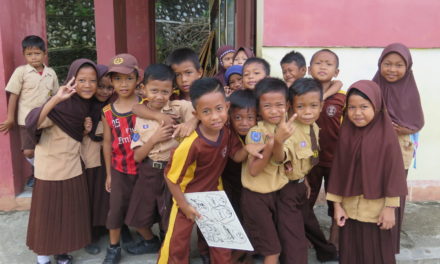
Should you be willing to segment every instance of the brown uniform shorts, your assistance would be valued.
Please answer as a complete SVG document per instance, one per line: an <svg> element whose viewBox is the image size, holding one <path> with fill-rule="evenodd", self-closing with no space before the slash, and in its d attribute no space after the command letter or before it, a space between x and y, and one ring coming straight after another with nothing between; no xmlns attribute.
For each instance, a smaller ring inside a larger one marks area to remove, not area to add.
<svg viewBox="0 0 440 264"><path fill-rule="evenodd" d="M249 236L252 244L256 252L264 256L278 254L282 251L277 229L277 210L276 208L278 192L273 192L265 194L251 191L243 187L241 195L241 208L245 229Z"/></svg>
<svg viewBox="0 0 440 264"><path fill-rule="evenodd" d="M168 208L171 204L171 195L167 195L169 192L166 186L164 178L164 169L166 165L166 162L154 162L148 158L139 165L139 173L132 194L125 221L128 226L137 227L150 227L155 223L160 221Z"/></svg>
<svg viewBox="0 0 440 264"><path fill-rule="evenodd" d="M111 182L110 203L110 207L107 218L106 225L107 229L114 229L121 228L124 222L128 209L132 193L138 176L136 175L125 174L116 170L112 168L111 173Z"/></svg>

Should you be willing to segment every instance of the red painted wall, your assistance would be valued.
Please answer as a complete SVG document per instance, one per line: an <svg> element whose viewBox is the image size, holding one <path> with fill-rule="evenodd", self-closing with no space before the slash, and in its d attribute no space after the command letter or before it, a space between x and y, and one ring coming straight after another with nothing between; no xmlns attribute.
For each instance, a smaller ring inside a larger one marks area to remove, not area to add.
<svg viewBox="0 0 440 264"><path fill-rule="evenodd" d="M0 9L0 122L6 119L7 107L7 96L4 89L14 69L25 62L22 53L21 42L24 37L31 34L38 35L46 39L45 6L45 1L35 0L22 1L10 0L4 0ZM21 192L24 182L25 177L29 176L30 170L28 163L24 159L20 150L20 145L18 129L14 129L12 132L6 135L0 134L0 197L14 195Z"/></svg>
<svg viewBox="0 0 440 264"><path fill-rule="evenodd" d="M96 42L98 63L104 64L108 64L111 58L118 53L129 53L133 55L137 58L141 68L146 66L155 61L154 21L154 1L136 0L125 1L121 0L94 0L95 10Z"/></svg>
<svg viewBox="0 0 440 264"><path fill-rule="evenodd" d="M439 14L440 8L440 1L436 0L333 0L317 0L313 1L307 0L264 0L264 23L263 46L333 46L356 47L382 47L393 42L401 42L413 48L423 48L440 47L440 18Z"/></svg>

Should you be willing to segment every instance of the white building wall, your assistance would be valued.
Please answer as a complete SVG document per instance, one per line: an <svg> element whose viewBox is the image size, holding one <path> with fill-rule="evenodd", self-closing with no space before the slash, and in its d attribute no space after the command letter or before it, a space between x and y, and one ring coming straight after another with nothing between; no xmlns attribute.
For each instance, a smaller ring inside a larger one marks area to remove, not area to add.
<svg viewBox="0 0 440 264"><path fill-rule="evenodd" d="M440 49L412 49L411 52L413 60L413 71L420 92L425 118L425 126L420 133L420 144L417 155L417 169L411 167L408 179L417 181L421 180L425 181L440 180ZM378 48L330 48L339 56L340 62L340 72L338 77L344 84L343 89L347 89L353 82L363 79L372 79L377 69L377 63L382 50ZM298 51L302 53L306 59L307 66L313 53L322 48L314 48L294 47L290 48L280 47L261 47L261 56L271 64L271 76L282 78L281 68L279 63L283 56L292 50Z"/></svg>

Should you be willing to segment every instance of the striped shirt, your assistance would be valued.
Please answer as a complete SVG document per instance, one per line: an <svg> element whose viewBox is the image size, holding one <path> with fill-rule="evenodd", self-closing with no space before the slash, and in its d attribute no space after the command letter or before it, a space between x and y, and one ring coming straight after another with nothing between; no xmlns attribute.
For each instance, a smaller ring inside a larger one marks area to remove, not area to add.
<svg viewBox="0 0 440 264"><path fill-rule="evenodd" d="M112 159L111 163L113 168L118 171L126 174L137 175L137 165L134 159L134 152L130 147L134 130L136 117L132 112L124 113L118 113L114 108L113 104L107 104L103 109L103 114L111 130L112 139Z"/></svg>
<svg viewBox="0 0 440 264"><path fill-rule="evenodd" d="M171 160L168 164L165 170L165 174L170 181L179 185L183 193L223 190L223 186L220 177L225 167L228 157L232 157L236 152L242 148L242 144L238 138L232 133L229 128L224 127L220 132L219 136L216 142L211 141L205 138L198 128L188 137L183 140L180 145L176 148L172 154Z"/></svg>

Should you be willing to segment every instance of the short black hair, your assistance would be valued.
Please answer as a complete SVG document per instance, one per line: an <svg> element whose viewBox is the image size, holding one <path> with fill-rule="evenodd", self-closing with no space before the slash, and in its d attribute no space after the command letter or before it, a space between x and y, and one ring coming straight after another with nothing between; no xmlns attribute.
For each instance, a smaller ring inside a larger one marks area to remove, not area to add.
<svg viewBox="0 0 440 264"><path fill-rule="evenodd" d="M320 95L320 101L323 101L323 91L322 84L314 79L312 78L300 78L293 83L289 89L289 102L292 103L295 96L299 96L310 92L318 92Z"/></svg>
<svg viewBox="0 0 440 264"><path fill-rule="evenodd" d="M196 108L197 102L199 98L206 94L214 92L218 92L222 94L226 98L224 89L221 84L217 79L213 78L202 78L193 82L193 83L190 88L189 96L193 106L195 110Z"/></svg>
<svg viewBox="0 0 440 264"><path fill-rule="evenodd" d="M257 106L257 102L256 97L254 91L247 89L243 90L239 90L235 91L227 98L230 103L230 110L237 109L247 109L256 108Z"/></svg>
<svg viewBox="0 0 440 264"><path fill-rule="evenodd" d="M171 68L170 66L163 64L151 64L145 69L143 83L146 84L147 82L151 80L166 81L170 81L174 84L175 77L175 73L174 72Z"/></svg>
<svg viewBox="0 0 440 264"><path fill-rule="evenodd" d="M247 59L245 63L243 65L243 73L246 67L247 66L251 64L256 63L263 65L264 71L265 69L266 76L269 76L270 74L270 65L265 59L256 57L252 57L252 58Z"/></svg>
<svg viewBox="0 0 440 264"><path fill-rule="evenodd" d="M198 56L195 51L189 48L180 48L175 50L167 57L166 62L167 65L171 66L174 64L180 64L186 61L188 61L192 62L196 70L199 70L201 67L200 62Z"/></svg>
<svg viewBox="0 0 440 264"><path fill-rule="evenodd" d="M289 63L295 62L295 63L299 69L300 68L306 67L306 62L304 56L299 52L297 52L293 50L285 55L281 60L280 63L280 65L287 64L291 64Z"/></svg>
<svg viewBox="0 0 440 264"><path fill-rule="evenodd" d="M311 59L310 61L310 65L311 65L313 61L317 54L321 53L322 52L327 52L334 55L336 60L336 67L338 70L339 66L339 58L337 54L331 50L329 49L322 49L320 50L319 50L313 54Z"/></svg>
<svg viewBox="0 0 440 264"><path fill-rule="evenodd" d="M288 96L288 89L286 83L280 79L271 77L270 77L263 79L256 84L255 89L255 94L258 101L259 101L261 96L264 94L272 92L279 92L285 95L286 100L287 102Z"/></svg>
<svg viewBox="0 0 440 264"><path fill-rule="evenodd" d="M35 47L43 51L44 52L46 52L46 46L44 41L41 37L34 35L28 35L30 36L26 36L22 41L22 47L23 53L26 49L30 48Z"/></svg>

